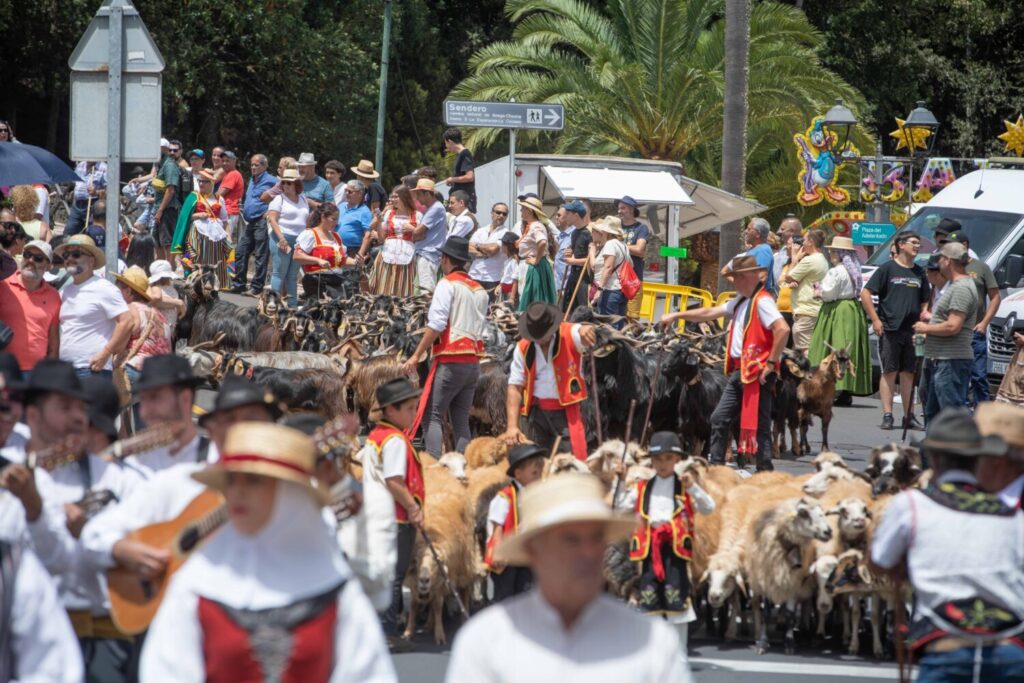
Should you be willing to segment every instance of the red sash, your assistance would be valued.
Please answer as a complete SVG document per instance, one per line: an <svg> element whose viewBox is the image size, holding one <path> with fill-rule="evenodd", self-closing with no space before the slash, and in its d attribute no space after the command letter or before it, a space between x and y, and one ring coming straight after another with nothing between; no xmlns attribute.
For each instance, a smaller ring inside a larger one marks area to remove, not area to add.
<svg viewBox="0 0 1024 683"><path fill-rule="evenodd" d="M742 353L738 363L743 390L741 401L740 424L740 435L738 445L738 452L746 454L756 454L758 449L757 442L758 412L761 386L760 376L766 365L774 340L771 330L763 325L757 312L758 300L764 297L771 297L771 293L760 285L750 298L745 321L737 321L735 314L730 322L727 335L727 344L731 344L733 329L737 322L743 326L742 337ZM735 361L728 352L724 369L727 374L735 370Z"/></svg>

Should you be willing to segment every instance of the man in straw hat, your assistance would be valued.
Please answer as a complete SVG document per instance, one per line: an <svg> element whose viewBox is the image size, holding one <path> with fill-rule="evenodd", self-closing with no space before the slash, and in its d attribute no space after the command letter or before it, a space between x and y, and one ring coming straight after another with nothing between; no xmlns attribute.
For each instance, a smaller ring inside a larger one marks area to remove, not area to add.
<svg viewBox="0 0 1024 683"><path fill-rule="evenodd" d="M132 321L127 304L115 286L94 272L105 266L105 255L86 234L73 235L56 249L55 254L63 259L66 269L73 279L61 289L60 332L60 359L71 363L80 377L96 374L112 376L112 356L124 348L132 332Z"/></svg>
<svg viewBox="0 0 1024 683"><path fill-rule="evenodd" d="M507 396L507 429L504 438L511 446L527 440L519 427L520 415L527 418L529 436L532 441L549 451L558 437L568 430L574 455L583 462L588 456L587 438L579 406L587 397L587 389L583 374L583 351L597 344L594 326L562 322L562 313L556 305L534 301L519 317L520 340L513 353Z"/></svg>
<svg viewBox="0 0 1024 683"><path fill-rule="evenodd" d="M381 175L375 169L372 160L361 159L356 166L350 167L351 172L362 182L366 189L363 199L363 203L372 211L382 211L385 203L387 202L388 194L378 180Z"/></svg>
<svg viewBox="0 0 1024 683"><path fill-rule="evenodd" d="M982 436L999 436L1007 443L1008 447L1005 457L995 456L984 456L979 459L977 474L979 485L986 491L997 494L1002 502L1009 507L1020 510L1022 497L1024 493L1024 408L1001 402L983 402L977 407L975 418Z"/></svg>
<svg viewBox="0 0 1024 683"><path fill-rule="evenodd" d="M326 492L312 485L315 456L313 441L300 431L274 424L241 422L230 428L221 460L192 475L195 481L223 494L228 521L196 550L175 576L147 635L140 666L140 680L271 681L332 681L390 683L396 679L374 611L326 528L320 511L327 501Z"/></svg>
<svg viewBox="0 0 1024 683"><path fill-rule="evenodd" d="M973 472L981 457L1005 457L1008 445L1000 436L983 436L968 409L958 407L941 411L928 425L925 439L914 444L924 449L933 464L934 478L925 490L909 489L894 496L876 527L870 557L876 566L907 577L914 590L913 618L909 626L909 648L918 661L918 681L1018 681L1024 668L1024 649L1021 645L1024 619L1024 515L979 488Z"/></svg>
<svg viewBox="0 0 1024 683"><path fill-rule="evenodd" d="M742 254L735 257L728 272L739 296L723 305L676 312L663 316L661 323L666 326L680 320L695 322L708 321L724 316L730 319L727 335L728 347L725 368L728 378L721 398L711 417L710 459L713 464L724 464L724 456L737 415L740 423L739 453L741 467L746 455L755 455L757 471L772 469L770 437L772 397L780 358L789 336L789 329L762 279L768 266L760 264L753 256Z"/></svg>
<svg viewBox="0 0 1024 683"><path fill-rule="evenodd" d="M423 218L413 232L413 239L415 243L416 255L417 280L421 293L433 293L437 280L437 273L441 256L440 249L444 243L447 230L447 219L444 205L437 200L434 182L427 178L419 178L412 192L414 200L422 207Z"/></svg>
<svg viewBox="0 0 1024 683"><path fill-rule="evenodd" d="M442 422L448 414L454 434L456 451L462 452L470 440L469 417L480 371L479 359L485 355L483 337L487 319L488 297L486 290L467 275L465 268L470 260L468 239L455 236L448 239L441 249L441 266L445 277L437 283L428 312L426 330L413 354L402 367L409 374L415 374L420 357L430 347L433 360L425 384L416 419L407 433L413 436L430 407L425 433L426 450L436 459L442 455Z"/></svg>
<svg viewBox="0 0 1024 683"><path fill-rule="evenodd" d="M522 492L519 531L503 540L494 552L496 560L515 566L530 566L535 580L534 590L492 606L472 618L456 636L446 680L450 683L469 681L541 683L548 681L583 680L593 683L632 681L690 681L690 677L679 649L679 641L673 629L663 620L647 619L619 601L603 594L603 558L607 544L627 538L635 525L634 516L614 513L605 501L602 484L590 474L564 474L530 486Z"/></svg>

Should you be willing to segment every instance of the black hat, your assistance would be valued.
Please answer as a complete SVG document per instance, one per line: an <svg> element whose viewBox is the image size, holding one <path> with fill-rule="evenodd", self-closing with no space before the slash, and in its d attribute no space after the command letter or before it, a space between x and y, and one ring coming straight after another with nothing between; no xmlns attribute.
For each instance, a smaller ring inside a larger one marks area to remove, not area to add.
<svg viewBox="0 0 1024 683"><path fill-rule="evenodd" d="M520 237L514 232L509 230L504 233L500 239L501 244L509 244L513 245L517 243Z"/></svg>
<svg viewBox="0 0 1024 683"><path fill-rule="evenodd" d="M463 263L470 261L469 246L469 242L466 238L458 236L452 236L446 241L439 251L450 258Z"/></svg>
<svg viewBox="0 0 1024 683"><path fill-rule="evenodd" d="M945 453L964 456L996 456L1005 455L1009 446L1000 436L992 435L983 437L970 411L965 408L945 408L929 422L924 439L912 442L913 446L935 453Z"/></svg>
<svg viewBox="0 0 1024 683"><path fill-rule="evenodd" d="M508 456L508 465L507 472L508 476L512 476L515 469L518 465L531 458L538 457L546 457L548 453L545 449L534 443L523 443L515 446L510 449Z"/></svg>
<svg viewBox="0 0 1024 683"><path fill-rule="evenodd" d="M193 388L203 383L202 379L194 376L191 366L185 358L170 354L164 354L150 357L144 361L139 380L133 389L140 391L172 385L184 386Z"/></svg>
<svg viewBox="0 0 1024 683"><path fill-rule="evenodd" d="M249 380L237 375L228 375L222 383L211 410L200 417L198 421L201 425L212 417L220 412L248 405L259 405L265 407L271 414L272 420L276 421L283 414L280 406L271 392L260 387Z"/></svg>
<svg viewBox="0 0 1024 683"><path fill-rule="evenodd" d="M940 254L936 252L929 255L928 260L926 265L926 269L930 271L936 271L940 270L939 262Z"/></svg>
<svg viewBox="0 0 1024 683"><path fill-rule="evenodd" d="M43 359L33 368L30 380L25 387L24 392L26 398L32 395L42 393L55 393L64 395L87 402L88 398L83 390L80 380L71 363L54 359Z"/></svg>
<svg viewBox="0 0 1024 683"><path fill-rule="evenodd" d="M948 234L948 238L950 242L955 242L963 244L969 244L969 238L967 234L962 230L958 230Z"/></svg>
<svg viewBox="0 0 1024 683"><path fill-rule="evenodd" d="M943 218L934 229L933 231L935 235L943 234L948 235L954 232L961 230L961 223L955 219L947 218Z"/></svg>
<svg viewBox="0 0 1024 683"><path fill-rule="evenodd" d="M686 456L681 439L677 434L667 431L660 431L654 433L651 437L648 450L648 454L652 456L661 453L669 452L683 456Z"/></svg>
<svg viewBox="0 0 1024 683"><path fill-rule="evenodd" d="M91 426L114 440L119 436L115 421L121 409L119 395L111 380L107 378L96 376L91 376L83 379L81 383L89 403L88 410L88 418Z"/></svg>
<svg viewBox="0 0 1024 683"><path fill-rule="evenodd" d="M327 419L319 413L309 412L302 412L289 415L280 421L281 425L300 431L309 436L311 436L319 429L327 423Z"/></svg>
<svg viewBox="0 0 1024 683"><path fill-rule="evenodd" d="M410 381L402 376L391 380L379 386L376 390L376 396L379 407L382 409L386 406L403 402L409 399L419 397L423 391Z"/></svg>
<svg viewBox="0 0 1024 683"><path fill-rule="evenodd" d="M5 352L0 352L0 375L2 383L0 390L11 392L16 392L24 389L25 385L22 372L19 364L16 358L13 354Z"/></svg>
<svg viewBox="0 0 1024 683"><path fill-rule="evenodd" d="M554 333L557 329L562 320L562 312L557 306L540 301L536 301L530 304L521 315L519 321L519 333L522 338L536 342Z"/></svg>

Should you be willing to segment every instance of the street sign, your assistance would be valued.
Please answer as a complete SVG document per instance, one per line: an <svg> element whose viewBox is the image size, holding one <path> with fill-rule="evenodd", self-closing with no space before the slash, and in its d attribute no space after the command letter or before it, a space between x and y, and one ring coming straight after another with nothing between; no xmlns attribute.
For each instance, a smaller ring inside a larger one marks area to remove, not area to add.
<svg viewBox="0 0 1024 683"><path fill-rule="evenodd" d="M558 131L564 129L564 109L562 105L452 100L444 100L444 120L446 125L455 126L543 130Z"/></svg>
<svg viewBox="0 0 1024 683"><path fill-rule="evenodd" d="M855 245L878 245L883 243L889 239L895 232L895 226L891 223L875 223L859 221L852 223L852 240Z"/></svg>
<svg viewBox="0 0 1024 683"><path fill-rule="evenodd" d="M673 258L688 258L688 248L682 247L661 246L659 252L660 257Z"/></svg>

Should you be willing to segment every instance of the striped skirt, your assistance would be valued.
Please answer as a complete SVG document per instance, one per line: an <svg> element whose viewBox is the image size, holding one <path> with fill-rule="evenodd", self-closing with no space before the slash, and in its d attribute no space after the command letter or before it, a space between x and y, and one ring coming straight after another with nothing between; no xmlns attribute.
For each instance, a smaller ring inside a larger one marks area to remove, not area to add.
<svg viewBox="0 0 1024 683"><path fill-rule="evenodd" d="M404 265L389 264L384 262L382 253L378 253L374 263L369 281L369 288L371 293L382 296L392 296L405 298L413 296L416 274L415 267L415 258L411 263Z"/></svg>
<svg viewBox="0 0 1024 683"><path fill-rule="evenodd" d="M216 242L210 240L198 232L193 226L189 234L187 242L195 266L216 266L217 289L226 289L232 285L228 275L228 260L232 246L227 239Z"/></svg>

